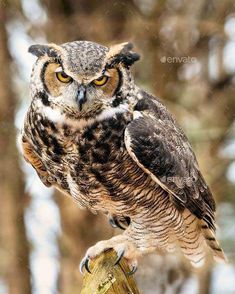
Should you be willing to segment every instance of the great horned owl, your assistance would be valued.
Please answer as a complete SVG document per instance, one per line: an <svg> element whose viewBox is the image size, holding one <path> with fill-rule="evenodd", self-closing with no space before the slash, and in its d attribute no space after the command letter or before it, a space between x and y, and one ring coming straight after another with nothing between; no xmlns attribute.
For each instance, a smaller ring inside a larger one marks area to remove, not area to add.
<svg viewBox="0 0 235 294"><path fill-rule="evenodd" d="M130 42L107 47L88 41L77 41L64 44L32 45L28 51L38 57L33 68L30 85L32 101L27 114L22 132L22 141L24 157L35 169L44 184L48 186L52 185L75 199L80 206L88 208L93 211L101 211L108 215L113 225L123 227L123 222L127 225L123 233L108 240L99 242L88 250L80 265L89 271L89 261L108 248L113 248L117 253L117 262L123 257L127 259L132 273L136 270L138 256L158 250L171 252L178 246L195 267L202 263L205 257L206 248L210 248L215 258L224 260L225 256L215 237L215 201L199 169L196 158L186 137L174 118L160 101L139 88L134 82L130 69L131 65L139 59L139 55L133 52Z"/></svg>

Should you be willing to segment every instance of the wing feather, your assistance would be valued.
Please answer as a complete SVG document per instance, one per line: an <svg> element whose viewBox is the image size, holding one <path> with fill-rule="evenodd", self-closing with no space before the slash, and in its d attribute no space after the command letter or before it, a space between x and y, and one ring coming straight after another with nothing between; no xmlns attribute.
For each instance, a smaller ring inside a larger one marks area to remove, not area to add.
<svg viewBox="0 0 235 294"><path fill-rule="evenodd" d="M214 221L215 202L209 188L206 183L199 169L195 155L183 131L177 124L174 118L160 102L153 97L143 92L144 98L138 101L135 107L133 121L127 127L125 131L125 144L130 156L146 173L150 175L155 182L168 192L173 203L179 208L187 208L195 215L199 218L205 220L209 227L215 230Z"/></svg>
<svg viewBox="0 0 235 294"><path fill-rule="evenodd" d="M26 138L27 137L23 136L21 137L22 149L23 155L26 161L29 162L36 171L39 177L45 186L49 187L51 186L51 182L49 180L50 178L48 174L44 165L34 150L33 147Z"/></svg>

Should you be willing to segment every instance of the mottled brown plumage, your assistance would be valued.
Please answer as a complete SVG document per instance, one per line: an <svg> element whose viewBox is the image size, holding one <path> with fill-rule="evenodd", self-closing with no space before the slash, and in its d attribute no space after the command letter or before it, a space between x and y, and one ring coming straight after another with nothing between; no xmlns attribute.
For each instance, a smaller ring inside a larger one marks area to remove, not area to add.
<svg viewBox="0 0 235 294"><path fill-rule="evenodd" d="M88 250L82 264L88 268L88 261L106 249L113 248L117 251L119 258L126 257L135 272L138 256L158 249L169 252L179 246L184 254L194 265L198 265L204 260L206 248L210 248L215 258L224 259L224 254L215 237L215 203L213 197L200 172L195 155L185 135L165 106L157 99L137 87L128 68L140 57L131 51L132 47L129 43L116 45L109 48L88 41L78 41L60 45L35 45L30 47L29 51L38 57L32 73L31 82L32 101L27 114L22 132L22 143L24 157L36 170L43 183L48 186L52 185L75 199L80 206L88 208L93 211L102 211L108 215L112 225L125 228L124 233L106 241L99 242Z"/></svg>

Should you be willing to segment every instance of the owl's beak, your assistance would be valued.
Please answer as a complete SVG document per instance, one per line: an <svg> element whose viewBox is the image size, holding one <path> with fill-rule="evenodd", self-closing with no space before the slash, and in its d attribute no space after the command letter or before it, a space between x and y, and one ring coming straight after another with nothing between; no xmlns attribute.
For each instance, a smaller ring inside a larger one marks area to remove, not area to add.
<svg viewBox="0 0 235 294"><path fill-rule="evenodd" d="M82 85L78 88L78 92L77 95L76 100L79 106L79 109L81 112L83 104L86 102L86 90L84 86Z"/></svg>

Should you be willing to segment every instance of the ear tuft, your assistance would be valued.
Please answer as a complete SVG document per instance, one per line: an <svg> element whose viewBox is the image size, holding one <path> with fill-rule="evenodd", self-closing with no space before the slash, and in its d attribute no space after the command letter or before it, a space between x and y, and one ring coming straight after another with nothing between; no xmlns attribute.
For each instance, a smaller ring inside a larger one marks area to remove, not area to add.
<svg viewBox="0 0 235 294"><path fill-rule="evenodd" d="M128 68L135 62L140 59L140 55L137 53L131 51L133 47L133 44L129 42L125 42L127 43L116 44L118 45L111 46L109 51L108 54L108 60L107 67L112 67L116 65L117 64L121 63Z"/></svg>
<svg viewBox="0 0 235 294"><path fill-rule="evenodd" d="M58 57L58 53L57 52L54 48L49 45L45 45L37 44L35 45L31 45L28 50L28 52L38 57L41 57L47 55L49 57L56 58Z"/></svg>

